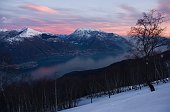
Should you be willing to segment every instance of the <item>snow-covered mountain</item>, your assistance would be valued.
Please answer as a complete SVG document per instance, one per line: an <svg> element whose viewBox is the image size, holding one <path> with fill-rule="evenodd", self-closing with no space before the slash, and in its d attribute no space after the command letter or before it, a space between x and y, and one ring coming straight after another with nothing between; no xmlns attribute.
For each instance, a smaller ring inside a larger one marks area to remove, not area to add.
<svg viewBox="0 0 170 112"><path fill-rule="evenodd" d="M90 48L94 50L98 50L105 51L114 52L118 54L123 51L124 52L128 50L129 48L128 41L124 38L118 35L113 33L109 33L98 30L86 28L81 28L76 30L74 30L76 31L71 34L67 36L67 39L74 44L78 45L82 49Z"/></svg>
<svg viewBox="0 0 170 112"><path fill-rule="evenodd" d="M115 38L111 38L109 39L114 39L119 35L116 34L104 32L103 31L90 28L80 28L76 30L71 34L69 35L69 39L74 39L83 40L92 38L96 38L101 40L108 39L110 38L108 37L112 37L111 36Z"/></svg>
<svg viewBox="0 0 170 112"><path fill-rule="evenodd" d="M10 30L2 29L0 31L0 38L6 41L7 42L13 43L18 42L24 41L24 39L31 38L33 38L35 36L41 35L42 33L38 31L34 30L30 28L23 28L21 29Z"/></svg>
<svg viewBox="0 0 170 112"><path fill-rule="evenodd" d="M6 29L0 29L0 32L5 32L9 30Z"/></svg>
<svg viewBox="0 0 170 112"><path fill-rule="evenodd" d="M115 56L119 54L123 54L128 51L129 47L126 40L122 37L118 35L113 33L109 33L98 30L86 28L82 28L75 30L72 34L68 35L57 34L53 34L42 32L37 31L29 28L23 28L25 29L21 29L2 31L0 33L0 55L7 56L13 61L15 62L17 60L18 63L27 61L36 60L40 58L54 56L69 56L86 55L90 56L93 55L93 56L99 53L99 56L107 54ZM0 62L5 59L1 57Z"/></svg>
<svg viewBox="0 0 170 112"><path fill-rule="evenodd" d="M42 34L41 32L28 28L24 28L23 30L22 28L20 35L19 33L19 37L31 37L36 36Z"/></svg>
<svg viewBox="0 0 170 112"><path fill-rule="evenodd" d="M90 28L80 28L76 30L70 35L72 35L78 37L87 39L92 36L91 34L95 32L104 32L102 31Z"/></svg>

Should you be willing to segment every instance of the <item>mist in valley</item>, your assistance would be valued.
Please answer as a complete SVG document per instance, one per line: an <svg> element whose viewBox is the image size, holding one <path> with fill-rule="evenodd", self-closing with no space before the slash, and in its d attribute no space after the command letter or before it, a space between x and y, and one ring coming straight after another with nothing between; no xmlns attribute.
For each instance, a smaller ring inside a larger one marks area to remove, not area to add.
<svg viewBox="0 0 170 112"><path fill-rule="evenodd" d="M73 71L78 71L94 69L105 67L115 62L122 61L120 60L124 59L124 55L120 55L122 56L115 56L117 57L109 56L105 56L104 58L96 59L89 57L81 57L79 56L69 60L69 61L61 63L55 64L48 66L42 66L33 71L32 70L31 76L33 79L48 78L60 77L65 74Z"/></svg>

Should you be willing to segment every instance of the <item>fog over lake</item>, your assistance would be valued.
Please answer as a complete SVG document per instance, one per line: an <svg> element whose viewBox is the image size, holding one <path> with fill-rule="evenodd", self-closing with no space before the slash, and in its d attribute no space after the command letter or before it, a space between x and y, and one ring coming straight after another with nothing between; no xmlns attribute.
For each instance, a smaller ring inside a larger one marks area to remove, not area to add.
<svg viewBox="0 0 170 112"><path fill-rule="evenodd" d="M103 58L97 59L80 57L76 57L66 62L61 63L57 64L55 64L48 66L44 66L40 67L33 71L32 71L31 75L33 79L37 79L45 77L58 77L64 75L66 73L72 72L73 71L77 71L93 69L104 67L105 67L113 63L121 60L125 58L124 57L123 55L121 56L117 56L116 58L112 56L107 56Z"/></svg>

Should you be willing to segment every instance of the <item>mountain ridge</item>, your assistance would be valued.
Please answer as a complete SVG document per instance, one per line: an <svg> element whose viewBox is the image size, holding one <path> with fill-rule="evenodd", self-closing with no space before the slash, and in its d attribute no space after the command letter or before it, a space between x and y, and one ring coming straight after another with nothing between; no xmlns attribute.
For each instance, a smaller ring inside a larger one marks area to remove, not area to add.
<svg viewBox="0 0 170 112"><path fill-rule="evenodd" d="M88 34L94 32L107 33L109 32L103 32L105 31L89 28L80 28L76 29L73 33L69 34L55 34L47 32L42 32L29 28L23 28L19 29L14 29L10 30L4 29L0 29L0 32L5 32L3 33L7 32L5 33L9 32L13 32L14 31L20 33L17 37L31 37L40 35L45 34L55 36L66 36L73 35L77 35L82 37L83 36L88 37ZM119 35L115 34L113 35L117 36ZM14 39L13 41L15 41Z"/></svg>
<svg viewBox="0 0 170 112"><path fill-rule="evenodd" d="M101 55L108 55L116 57L117 56L122 54L126 54L131 48L129 41L125 38L116 34L112 33L105 32L98 30L86 28L81 28L76 30L72 33L70 35L58 34L54 34L43 32L39 32L35 30L28 28L24 28L22 29L10 30L4 31L6 30L0 30L0 63L5 62L10 64L23 63L31 61L35 61L43 59L48 59L52 57L56 57L60 59L60 58L80 56L98 57Z"/></svg>
<svg viewBox="0 0 170 112"><path fill-rule="evenodd" d="M109 33L93 29L89 29L85 28L77 29L76 31L69 35L57 34L53 34L42 32L38 32L32 29L28 28L23 28L25 29L18 29L9 31L1 31L0 34L0 41L1 45L0 50L0 54L2 57L0 58L0 62L4 61L5 60L12 60L12 63L18 62L17 63L32 61L37 61L37 59L43 58L47 58L57 56L58 58L61 57L71 57L83 55L89 56L108 54L115 56L118 54L121 54L125 52L129 49L126 39L122 37L112 33ZM82 37L82 32L87 32ZM78 31L80 33L74 33ZM7 56L10 59L6 59Z"/></svg>

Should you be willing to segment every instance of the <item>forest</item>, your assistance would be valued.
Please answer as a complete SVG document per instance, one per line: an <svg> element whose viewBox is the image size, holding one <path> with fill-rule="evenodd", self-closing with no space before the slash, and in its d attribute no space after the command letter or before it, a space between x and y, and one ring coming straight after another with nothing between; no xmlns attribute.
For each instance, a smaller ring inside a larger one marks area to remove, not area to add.
<svg viewBox="0 0 170 112"><path fill-rule="evenodd" d="M149 57L149 62L146 64L145 58L124 60L120 62L115 63L107 67L99 69L83 71L73 72L66 74L62 77L54 80L54 79L48 80L50 79L45 79L36 81L24 82L15 82L9 85L1 85L0 94L0 112L54 112L65 109L75 107L77 106L81 97L87 97L93 104L93 98L102 96L103 95L107 95L109 99L110 96L116 94L134 89L135 90L140 89L144 86L151 86L153 81L157 81L158 84L160 82L156 80L160 80L166 83L166 78L170 77L170 51L166 51L166 52Z"/></svg>

